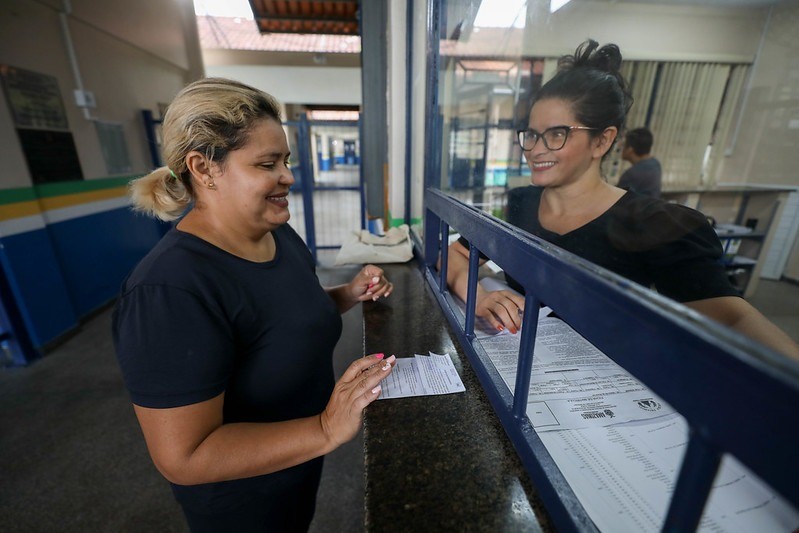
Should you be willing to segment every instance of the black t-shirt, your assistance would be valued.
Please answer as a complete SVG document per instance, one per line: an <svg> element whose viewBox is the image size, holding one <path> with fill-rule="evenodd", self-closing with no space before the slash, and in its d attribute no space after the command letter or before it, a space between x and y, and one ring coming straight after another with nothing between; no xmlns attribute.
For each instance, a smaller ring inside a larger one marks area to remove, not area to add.
<svg viewBox="0 0 799 533"><path fill-rule="evenodd" d="M624 277L647 287L653 287L660 293L677 301L684 302L722 296L740 296L739 292L731 285L720 262L722 247L716 234L702 214L689 208L628 192L604 213L583 226L563 235L552 232L542 227L538 215L543 187L528 186L511 190L508 195L507 218L508 222L555 245ZM521 286L514 280L507 278L510 286L521 292Z"/></svg>
<svg viewBox="0 0 799 533"><path fill-rule="evenodd" d="M192 235L173 229L160 241L125 280L113 317L113 333L117 356L133 404L153 408L177 407L208 400L224 392L224 423L279 421L315 415L324 409L334 386L332 353L343 328L338 308L320 285L311 254L299 236L286 224L274 231L277 253L272 261L259 264L236 257ZM254 478L186 487L172 485L179 502L200 512L224 511L248 500L254 493L284 495L318 470L321 461Z"/></svg>

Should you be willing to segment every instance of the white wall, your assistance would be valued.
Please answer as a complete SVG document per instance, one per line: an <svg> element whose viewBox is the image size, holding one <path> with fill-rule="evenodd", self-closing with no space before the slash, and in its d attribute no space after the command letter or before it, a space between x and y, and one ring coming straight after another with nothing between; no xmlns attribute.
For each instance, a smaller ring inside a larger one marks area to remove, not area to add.
<svg viewBox="0 0 799 533"><path fill-rule="evenodd" d="M526 54L554 57L573 52L576 45L590 36L602 44L611 42L619 45L626 59L651 60L746 62L753 59L762 29L765 13L763 9L723 8L700 7L683 4L673 5L639 4L631 2L571 2L552 15L548 10L548 1L530 0L529 4L524 44Z"/></svg>
<svg viewBox="0 0 799 533"><path fill-rule="evenodd" d="M285 104L361 105L361 71L359 67L302 67L237 65L206 65L207 75L234 79L261 89L272 95Z"/></svg>
<svg viewBox="0 0 799 533"><path fill-rule="evenodd" d="M405 0L395 0L389 4L388 36L387 54L389 63L388 68L388 92L387 99L388 111L387 115L388 127L388 219L403 219L405 210L405 189L406 103L408 98L406 94L405 77L407 45L406 18L407 8Z"/></svg>
<svg viewBox="0 0 799 533"><path fill-rule="evenodd" d="M734 145L729 147L730 155L724 160L718 182L799 186L799 116L799 38L799 2L789 0L776 5L766 27L761 52L753 66L749 89L745 97L743 110L740 116L740 130Z"/></svg>
<svg viewBox="0 0 799 533"><path fill-rule="evenodd" d="M127 2L120 0L72 0L72 11L67 20L84 89L94 93L97 105L90 114L100 120L122 123L133 173L145 173L151 166L140 115L142 107L157 111L159 103L168 103L185 84L203 75L203 71L192 2L188 0L165 2L154 0ZM72 93L76 85L59 19L62 3L57 1L3 0L0 4L0 63L57 77L70 130L73 135L84 176L87 179L108 177L94 125L76 104ZM0 174L0 188L26 187L32 184L4 96L0 104L0 154L3 164Z"/></svg>

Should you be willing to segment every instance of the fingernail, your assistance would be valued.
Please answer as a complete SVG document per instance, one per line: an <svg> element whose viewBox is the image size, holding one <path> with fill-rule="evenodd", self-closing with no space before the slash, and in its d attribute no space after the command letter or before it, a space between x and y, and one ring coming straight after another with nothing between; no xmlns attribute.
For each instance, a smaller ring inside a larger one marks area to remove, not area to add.
<svg viewBox="0 0 799 533"><path fill-rule="evenodd" d="M376 296L375 296L371 299L374 301L375 301L379 298Z"/></svg>
<svg viewBox="0 0 799 533"><path fill-rule="evenodd" d="M390 357L386 359L386 362L391 363L395 361L396 359L395 355L391 355Z"/></svg>
<svg viewBox="0 0 799 533"><path fill-rule="evenodd" d="M373 354L375 358L379 359L383 359L384 357L384 353L375 353L377 354Z"/></svg>
<svg viewBox="0 0 799 533"><path fill-rule="evenodd" d="M504 327L502 325L498 325L497 328L497 330L502 331L504 330Z"/></svg>
<svg viewBox="0 0 799 533"><path fill-rule="evenodd" d="M373 284L377 283L381 280L380 279L379 277L373 277L372 280L371 280Z"/></svg>
<svg viewBox="0 0 799 533"><path fill-rule="evenodd" d="M370 391L374 394L381 392L381 385L378 385Z"/></svg>
<svg viewBox="0 0 799 533"><path fill-rule="evenodd" d="M391 366L390 362L387 360L382 368L383 371L387 370L392 367Z"/></svg>
<svg viewBox="0 0 799 533"><path fill-rule="evenodd" d="M386 297L390 296L391 292L386 292L388 293L385 293L384 297Z"/></svg>

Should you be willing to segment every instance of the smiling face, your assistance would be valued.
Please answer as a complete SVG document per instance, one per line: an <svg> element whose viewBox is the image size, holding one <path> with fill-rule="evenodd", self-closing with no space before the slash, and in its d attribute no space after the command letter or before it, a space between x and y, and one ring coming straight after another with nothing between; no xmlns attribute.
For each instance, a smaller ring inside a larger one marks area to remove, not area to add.
<svg viewBox="0 0 799 533"><path fill-rule="evenodd" d="M260 119L254 124L249 133L247 142L239 149L230 152L223 165L214 165L212 174L215 188L212 201L214 213L230 227L247 234L256 235L273 230L289 221L288 198L289 189L295 181L288 165L290 152L285 133L279 122L271 119Z"/></svg>
<svg viewBox="0 0 799 533"><path fill-rule="evenodd" d="M545 146L542 140L538 141L532 150L523 152L532 172L532 183L539 186L550 187L562 187L586 179L599 178L599 166L602 154L597 152L597 140L588 130L571 130L564 146L560 150L552 151ZM586 126L577 121L569 103L564 100L553 98L547 98L537 101L531 110L528 127L540 132L555 126Z"/></svg>

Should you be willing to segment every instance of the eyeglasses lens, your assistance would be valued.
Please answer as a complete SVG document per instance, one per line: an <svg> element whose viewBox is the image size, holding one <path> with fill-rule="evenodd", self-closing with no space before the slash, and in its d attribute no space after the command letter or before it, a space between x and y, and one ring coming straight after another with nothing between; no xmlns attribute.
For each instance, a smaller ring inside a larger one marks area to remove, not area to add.
<svg viewBox="0 0 799 533"><path fill-rule="evenodd" d="M542 133L532 130L527 130L519 132L519 142L524 151L528 151L534 148L539 138L542 138L545 147L550 150L560 150L565 145L569 132L569 128L563 127L554 127L546 130Z"/></svg>

